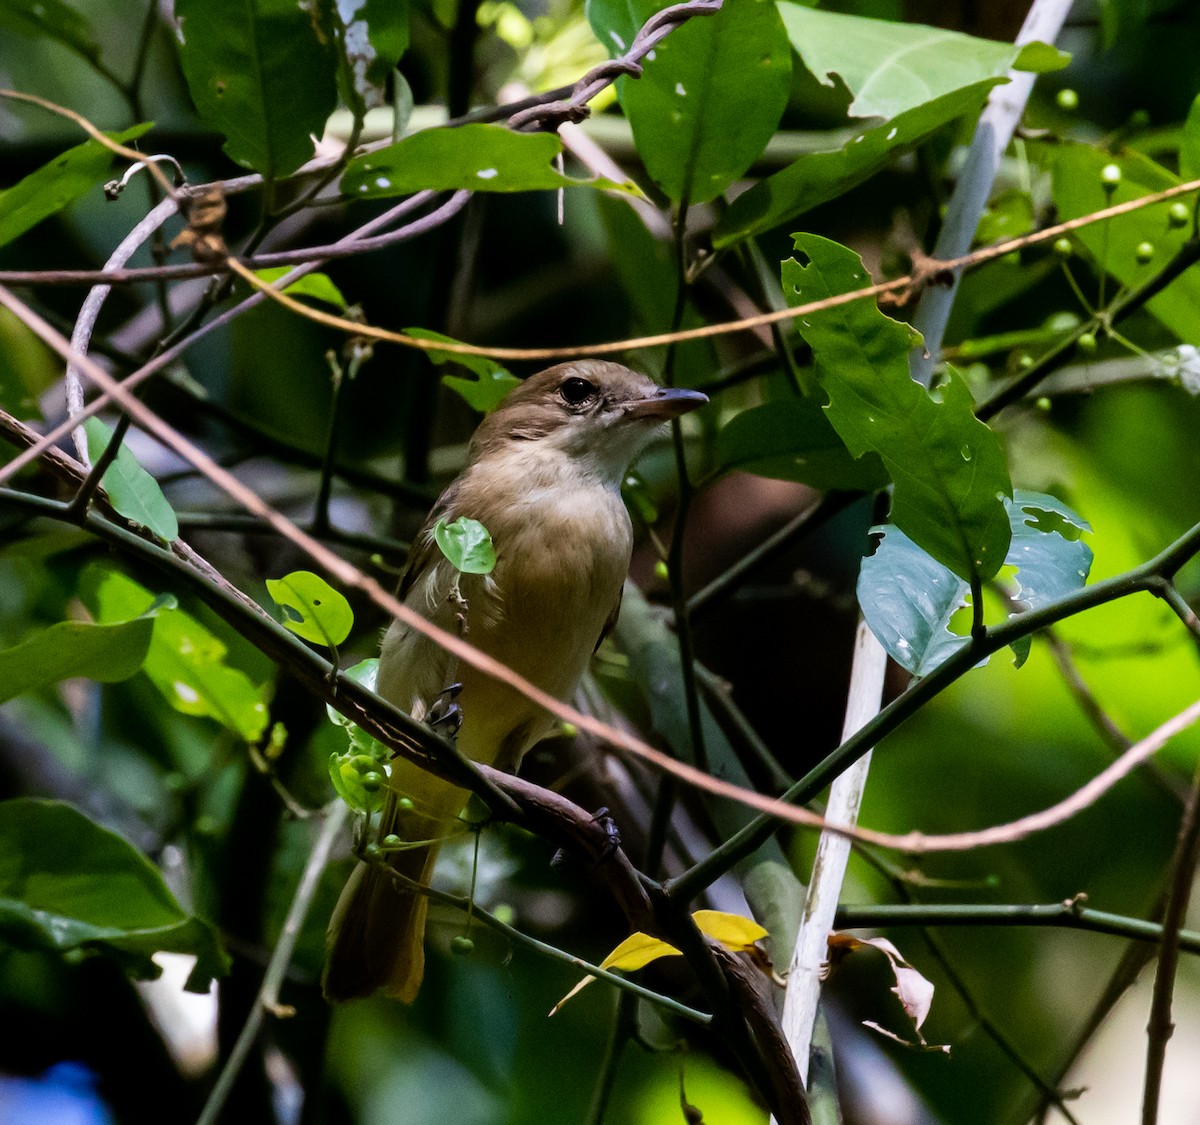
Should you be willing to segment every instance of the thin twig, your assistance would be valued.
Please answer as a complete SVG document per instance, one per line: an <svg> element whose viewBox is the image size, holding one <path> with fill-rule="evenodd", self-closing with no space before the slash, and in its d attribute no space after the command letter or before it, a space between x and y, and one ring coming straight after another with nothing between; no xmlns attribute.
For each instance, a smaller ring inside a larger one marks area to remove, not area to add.
<svg viewBox="0 0 1200 1125"><path fill-rule="evenodd" d="M349 812L348 807L339 798L326 806L325 819L296 888L278 940L271 956L256 1000L197 1121L197 1125L215 1125L228 1096L257 1039L265 1012L281 1017L292 1014L279 1005L279 991L285 978L297 942L333 846L342 830Z"/></svg>
<svg viewBox="0 0 1200 1125"><path fill-rule="evenodd" d="M1157 1121L1167 1043L1174 1030L1171 1014L1173 993L1179 958L1181 934L1200 858L1200 763L1193 773L1192 785L1181 822L1178 841L1172 861L1172 875L1162 929L1162 937L1147 1029L1147 1054L1141 1118L1142 1125L1156 1125Z"/></svg>

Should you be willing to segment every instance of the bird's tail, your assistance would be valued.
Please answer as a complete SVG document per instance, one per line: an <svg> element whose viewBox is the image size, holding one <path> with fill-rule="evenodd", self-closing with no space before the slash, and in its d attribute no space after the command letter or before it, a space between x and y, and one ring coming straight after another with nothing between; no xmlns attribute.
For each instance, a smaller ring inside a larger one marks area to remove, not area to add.
<svg viewBox="0 0 1200 1125"><path fill-rule="evenodd" d="M392 875L388 867L360 862L348 881L331 918L328 937L329 950L322 982L325 997L340 1002L381 992L409 1004L415 999L424 974L424 936L428 897L408 889ZM389 858L390 868L419 884L428 885L439 848L437 842L397 853Z"/></svg>

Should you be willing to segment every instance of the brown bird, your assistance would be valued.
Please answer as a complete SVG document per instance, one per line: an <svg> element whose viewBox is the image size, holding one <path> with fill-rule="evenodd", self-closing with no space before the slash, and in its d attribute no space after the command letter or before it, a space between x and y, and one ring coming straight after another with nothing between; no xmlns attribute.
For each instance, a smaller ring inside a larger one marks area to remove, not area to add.
<svg viewBox="0 0 1200 1125"><path fill-rule="evenodd" d="M466 639L555 697L569 698L596 647L616 621L631 555L633 530L619 490L628 467L661 423L708 402L700 392L657 387L649 378L610 361L582 360L557 365L529 378L480 424L470 445L467 467L440 497L415 542L398 594L406 605L445 630L456 631L456 608L450 596L456 578L466 605ZM458 747L470 759L514 771L527 750L554 729L555 718L514 690L456 661L429 639L396 620L384 637L376 690L415 717L423 720L455 680L461 681ZM416 996L423 976L427 896L406 891L379 865L358 864L331 919L324 991L330 999L343 1000L382 992L410 1003ZM418 883L429 884L440 840L453 830L468 794L399 757L392 764L378 839L392 833L418 846L387 854L392 868ZM497 562L489 575L460 575L435 544L433 529L439 519L451 522L462 515L479 521L491 532Z"/></svg>

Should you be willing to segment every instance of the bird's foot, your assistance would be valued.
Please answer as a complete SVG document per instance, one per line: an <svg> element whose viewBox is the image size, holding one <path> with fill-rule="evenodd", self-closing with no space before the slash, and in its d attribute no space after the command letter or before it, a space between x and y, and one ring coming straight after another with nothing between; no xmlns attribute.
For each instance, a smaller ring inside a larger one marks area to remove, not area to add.
<svg viewBox="0 0 1200 1125"><path fill-rule="evenodd" d="M597 858L597 863L602 862L610 858L621 846L622 840L619 830L607 807L600 807L592 817L593 822L597 823L604 831L606 839L605 844L600 854Z"/></svg>
<svg viewBox="0 0 1200 1125"><path fill-rule="evenodd" d="M458 700L463 684L455 683L450 685L439 694L435 702L426 715L426 723L436 731L452 739L456 736L462 724L463 718L462 708Z"/></svg>

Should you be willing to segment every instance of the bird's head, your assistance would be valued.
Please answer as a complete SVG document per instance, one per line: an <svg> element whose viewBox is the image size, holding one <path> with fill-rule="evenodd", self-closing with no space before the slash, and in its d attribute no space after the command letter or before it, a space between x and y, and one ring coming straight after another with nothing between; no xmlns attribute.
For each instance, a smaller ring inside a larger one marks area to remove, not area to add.
<svg viewBox="0 0 1200 1125"><path fill-rule="evenodd" d="M470 446L472 462L492 456L520 456L520 451L541 456L567 455L584 472L617 484L659 424L706 404L709 398L699 391L660 387L646 376L613 362L586 358L560 364L533 375L512 391L501 406L481 423Z"/></svg>

